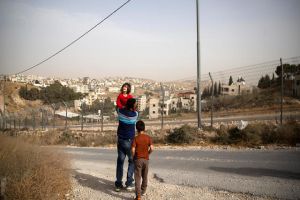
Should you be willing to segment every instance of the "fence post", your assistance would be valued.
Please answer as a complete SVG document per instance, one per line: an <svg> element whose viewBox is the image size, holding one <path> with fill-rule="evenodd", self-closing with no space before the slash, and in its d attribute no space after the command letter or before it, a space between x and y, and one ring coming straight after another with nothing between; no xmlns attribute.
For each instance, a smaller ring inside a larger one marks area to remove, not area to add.
<svg viewBox="0 0 300 200"><path fill-rule="evenodd" d="M44 118L43 111L44 110L40 109L41 115L41 121L40 126L41 124L41 129L44 130Z"/></svg>
<svg viewBox="0 0 300 200"><path fill-rule="evenodd" d="M11 116L9 118L9 123L10 131L12 129Z"/></svg>
<svg viewBox="0 0 300 200"><path fill-rule="evenodd" d="M102 104L101 111L101 132L103 132L104 120L104 112L103 114L104 110L104 99L102 103L101 106Z"/></svg>
<svg viewBox="0 0 300 200"><path fill-rule="evenodd" d="M52 104L53 112L53 131L55 128L55 104Z"/></svg>
<svg viewBox="0 0 300 200"><path fill-rule="evenodd" d="M15 114L13 117L14 129L16 129L16 123Z"/></svg>
<svg viewBox="0 0 300 200"><path fill-rule="evenodd" d="M32 127L34 131L36 127L36 125L35 122L36 124L35 118L35 114L33 109L32 112Z"/></svg>
<svg viewBox="0 0 300 200"><path fill-rule="evenodd" d="M47 110L44 110L45 114L45 124L44 125L45 129L47 129L48 123L48 114Z"/></svg>
<svg viewBox="0 0 300 200"><path fill-rule="evenodd" d="M18 121L18 126L19 128L18 129L20 130L20 126L21 120L19 116Z"/></svg>
<svg viewBox="0 0 300 200"><path fill-rule="evenodd" d="M65 119L65 130L67 130L68 121L67 118L67 107L68 109L67 104L66 102L62 101L65 107L66 112Z"/></svg>
<svg viewBox="0 0 300 200"><path fill-rule="evenodd" d="M281 72L281 99L280 114L280 123L282 127L283 108L283 69L282 58L280 58Z"/></svg>
<svg viewBox="0 0 300 200"><path fill-rule="evenodd" d="M213 127L213 106L214 96L213 98L214 94L214 84L213 79L210 72L209 73L209 74L212 84L211 101L211 127Z"/></svg>
<svg viewBox="0 0 300 200"><path fill-rule="evenodd" d="M27 116L26 114L24 121L24 126L26 130L28 125L27 123L29 122L27 122L28 118L27 120Z"/></svg>
<svg viewBox="0 0 300 200"><path fill-rule="evenodd" d="M160 83L161 87L162 97L161 112L161 128L163 131L164 121L164 105L165 93L162 83Z"/></svg>

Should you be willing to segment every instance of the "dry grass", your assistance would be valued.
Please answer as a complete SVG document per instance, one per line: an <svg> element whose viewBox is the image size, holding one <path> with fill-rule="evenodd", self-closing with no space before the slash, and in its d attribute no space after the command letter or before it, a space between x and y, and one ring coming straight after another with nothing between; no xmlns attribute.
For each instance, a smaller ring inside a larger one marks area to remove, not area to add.
<svg viewBox="0 0 300 200"><path fill-rule="evenodd" d="M95 131L77 131L67 130L43 131L45 132L37 131L32 131L4 130L3 133L10 136L15 136L27 142L32 144L45 145L68 145L85 147L90 146L104 146L109 145L116 144L117 136L115 131L107 131L103 132Z"/></svg>
<svg viewBox="0 0 300 200"><path fill-rule="evenodd" d="M294 146L298 143L300 143L300 123L294 120L289 120L281 126L270 123L269 124L263 123L255 123L249 124L244 130L240 130L236 127L227 128L221 127L217 131L217 136L211 139L212 143L232 145L248 146L252 147L254 146L270 144L289 145Z"/></svg>
<svg viewBox="0 0 300 200"><path fill-rule="evenodd" d="M52 199L64 199L64 195L71 189L70 178L69 163L65 156L61 152L57 152L49 149L28 144L18 139L5 136L0 136L0 177L8 179L5 189L5 197L8 199L41 199L45 200Z"/></svg>

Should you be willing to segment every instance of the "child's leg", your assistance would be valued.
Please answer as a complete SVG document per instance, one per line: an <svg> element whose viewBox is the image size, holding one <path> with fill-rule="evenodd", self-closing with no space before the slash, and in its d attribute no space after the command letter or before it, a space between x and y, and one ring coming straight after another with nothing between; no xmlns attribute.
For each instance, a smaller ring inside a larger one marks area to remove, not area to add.
<svg viewBox="0 0 300 200"><path fill-rule="evenodd" d="M141 189L143 193L145 193L147 188L148 176L148 169L149 161L145 159L143 159L143 163L142 176L142 182Z"/></svg>
<svg viewBox="0 0 300 200"><path fill-rule="evenodd" d="M140 159L138 159L134 161L135 165L135 169L134 173L135 179L135 186L136 196L141 196L141 186L142 170L142 163Z"/></svg>

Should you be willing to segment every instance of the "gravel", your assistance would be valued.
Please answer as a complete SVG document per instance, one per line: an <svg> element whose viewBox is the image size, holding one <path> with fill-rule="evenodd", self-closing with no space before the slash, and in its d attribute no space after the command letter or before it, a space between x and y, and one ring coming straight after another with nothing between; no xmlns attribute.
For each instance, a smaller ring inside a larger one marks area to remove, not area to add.
<svg viewBox="0 0 300 200"><path fill-rule="evenodd" d="M135 195L134 190L132 193L125 190L121 190L121 192L114 192L115 170L115 166L110 164L104 163L97 164L97 163L82 161L73 161L73 174L72 179L73 189L72 193L66 196L67 199L89 200L104 199L102 200L130 199L134 199ZM208 200L215 199L245 200L256 199L258 200L273 199L269 197L264 197L254 196L250 194L245 194L228 192L205 187L197 187L185 185L176 185L165 183L163 179L160 178L150 170L149 173L148 187L146 195L141 199L149 200L160 199L164 200L179 199L183 200L198 199Z"/></svg>

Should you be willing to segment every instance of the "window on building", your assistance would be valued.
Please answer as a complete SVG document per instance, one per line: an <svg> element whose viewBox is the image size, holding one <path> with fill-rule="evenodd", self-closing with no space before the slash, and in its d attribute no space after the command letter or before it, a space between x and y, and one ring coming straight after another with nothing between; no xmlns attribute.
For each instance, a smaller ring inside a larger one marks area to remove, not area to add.
<svg viewBox="0 0 300 200"><path fill-rule="evenodd" d="M300 86L298 85L300 85L300 80L297 80L296 85Z"/></svg>
<svg viewBox="0 0 300 200"><path fill-rule="evenodd" d="M153 104L153 107L155 107L155 104Z"/></svg>
<svg viewBox="0 0 300 200"><path fill-rule="evenodd" d="M229 92L229 88L222 88L224 92Z"/></svg>
<svg viewBox="0 0 300 200"><path fill-rule="evenodd" d="M230 90L233 92L234 92L234 89Z"/></svg>
<svg viewBox="0 0 300 200"><path fill-rule="evenodd" d="M153 111L153 114L155 114L155 111Z"/></svg>
<svg viewBox="0 0 300 200"><path fill-rule="evenodd" d="M166 111L164 111L164 114L166 114Z"/></svg>

